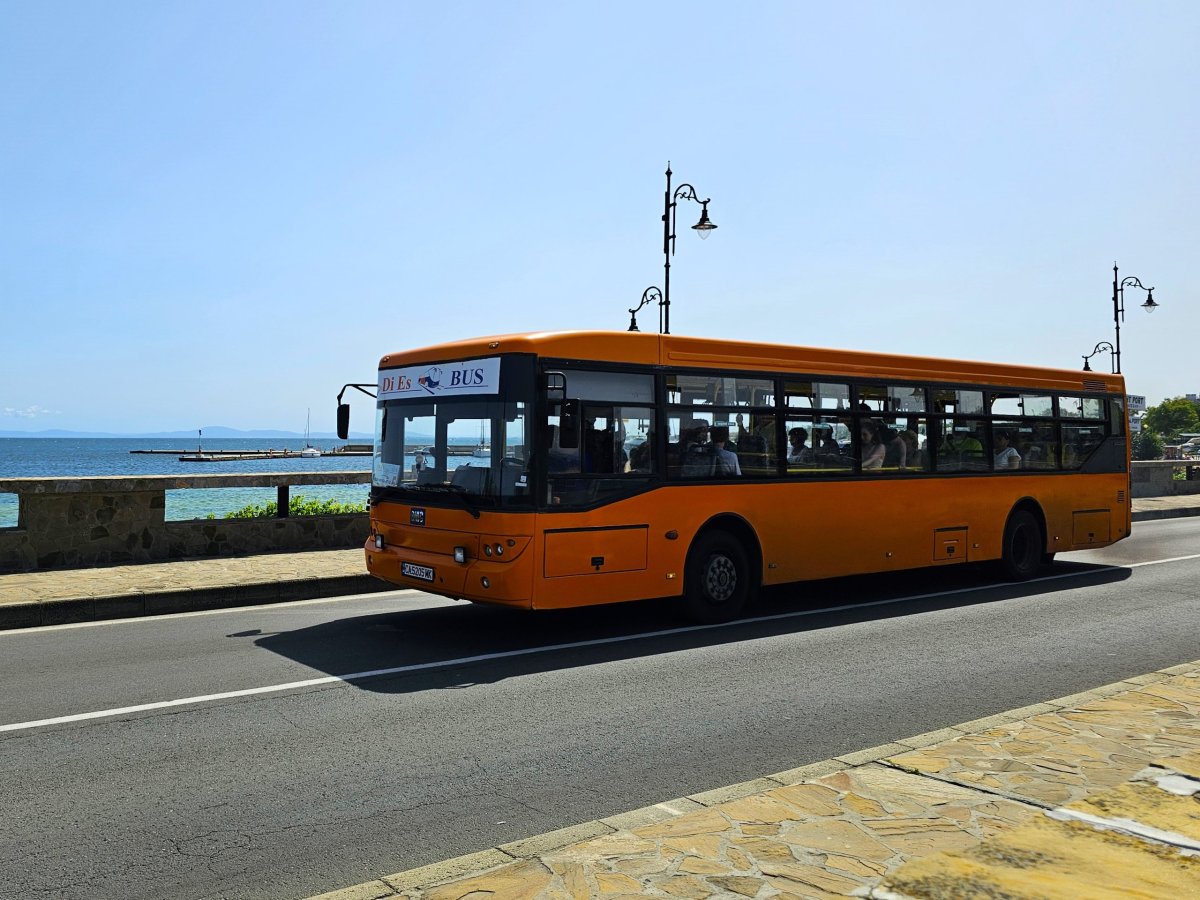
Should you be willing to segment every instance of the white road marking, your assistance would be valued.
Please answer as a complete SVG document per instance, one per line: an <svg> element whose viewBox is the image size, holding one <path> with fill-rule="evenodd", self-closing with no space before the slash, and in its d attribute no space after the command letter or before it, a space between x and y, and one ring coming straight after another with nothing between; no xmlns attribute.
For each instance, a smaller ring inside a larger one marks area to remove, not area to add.
<svg viewBox="0 0 1200 900"><path fill-rule="evenodd" d="M1126 564L1110 568L1137 568L1146 566L1157 565L1181 561L1186 561L1200 558L1200 554L1193 554L1184 556Z"/></svg>
<svg viewBox="0 0 1200 900"><path fill-rule="evenodd" d="M0 638L46 632L86 628L149 624L176 619L210 616L231 613L258 612L268 612L306 606L358 600L387 599L402 595L422 594L422 592L410 589L399 589L395 591L388 591L272 603L175 613L157 614L105 620L32 627L0 631Z"/></svg>
<svg viewBox="0 0 1200 900"><path fill-rule="evenodd" d="M333 675L286 683L101 710L37 720L0 725L0 733L23 731L52 726L127 715L163 709L273 693L338 683L351 683L373 678L449 668L483 662L699 632L740 625L814 616L1003 588L1003 582L864 602L736 620L726 623L685 626L648 632L539 646L339 675ZM1125 566L1104 566L1080 572L1073 572L1030 579L1021 585L1083 577L1123 569L1200 559L1200 553L1184 556L1136 563Z"/></svg>

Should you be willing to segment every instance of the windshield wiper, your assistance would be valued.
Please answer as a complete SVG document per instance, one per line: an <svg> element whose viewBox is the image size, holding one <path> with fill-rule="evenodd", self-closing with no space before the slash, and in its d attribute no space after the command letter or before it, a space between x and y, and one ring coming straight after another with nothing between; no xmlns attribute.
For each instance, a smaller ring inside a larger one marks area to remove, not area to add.
<svg viewBox="0 0 1200 900"><path fill-rule="evenodd" d="M450 485L449 489L456 492L455 495L476 520L480 517L480 511L474 502L469 498L467 489L459 486Z"/></svg>

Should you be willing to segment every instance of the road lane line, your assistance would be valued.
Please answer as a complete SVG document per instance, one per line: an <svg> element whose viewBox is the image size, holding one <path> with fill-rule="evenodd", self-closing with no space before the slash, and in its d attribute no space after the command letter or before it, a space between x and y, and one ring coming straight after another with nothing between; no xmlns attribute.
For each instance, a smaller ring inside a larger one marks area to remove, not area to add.
<svg viewBox="0 0 1200 900"><path fill-rule="evenodd" d="M52 726L121 716L182 706L208 703L339 683L352 683L366 679L450 668L484 662L686 634L735 626L829 614L998 589L1011 586L1005 582L862 602L735 620L731 622L688 626L624 635L524 648L339 675L332 675L286 683L101 710L37 720L0 725L0 733L23 731ZM1125 569L1200 559L1200 553L1186 556L1136 563L1125 566L1107 566L1031 579L1021 585L1083 577Z"/></svg>
<svg viewBox="0 0 1200 900"><path fill-rule="evenodd" d="M1192 560L1200 558L1200 554L1192 554L1184 556L1126 564L1114 567L1117 568L1136 568L1175 562Z"/></svg>
<svg viewBox="0 0 1200 900"><path fill-rule="evenodd" d="M229 613L266 612L303 606L372 599L393 599L400 595L424 594L416 589L398 589L398 590L345 595L332 597L280 602L175 613L151 614L140 616L46 626L37 626L0 631L0 638L52 631L125 625L147 624L176 619L218 615ZM428 595L433 599L443 600L447 599Z"/></svg>

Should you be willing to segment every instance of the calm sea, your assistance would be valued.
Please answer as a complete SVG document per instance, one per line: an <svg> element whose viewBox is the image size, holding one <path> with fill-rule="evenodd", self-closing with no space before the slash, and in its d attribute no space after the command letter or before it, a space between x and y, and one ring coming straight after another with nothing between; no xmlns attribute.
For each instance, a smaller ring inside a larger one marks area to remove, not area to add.
<svg viewBox="0 0 1200 900"><path fill-rule="evenodd" d="M198 449L195 440L160 439L0 438L0 478L227 473L346 471L370 470L371 456L353 456L197 463L180 462L175 454L139 454L129 452L136 449L162 449L193 453ZM275 488L216 488L166 491L166 517L172 520L202 518L213 512L218 517L252 503L262 505L276 499ZM343 502L366 503L368 484L292 487L292 496ZM235 450L302 449L304 439L236 439L205 439L204 450ZM0 528L17 525L17 496L0 492ZM330 448L336 444L313 440L313 447Z"/></svg>

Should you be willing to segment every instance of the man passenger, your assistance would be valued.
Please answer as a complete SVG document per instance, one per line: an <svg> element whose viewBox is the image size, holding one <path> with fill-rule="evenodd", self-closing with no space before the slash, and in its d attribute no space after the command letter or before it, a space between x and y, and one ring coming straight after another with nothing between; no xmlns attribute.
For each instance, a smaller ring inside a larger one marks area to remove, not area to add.
<svg viewBox="0 0 1200 900"><path fill-rule="evenodd" d="M731 476L741 476L742 472L737 455L726 448L729 437L729 426L712 426L711 431L713 453L715 460L713 473L716 477Z"/></svg>

